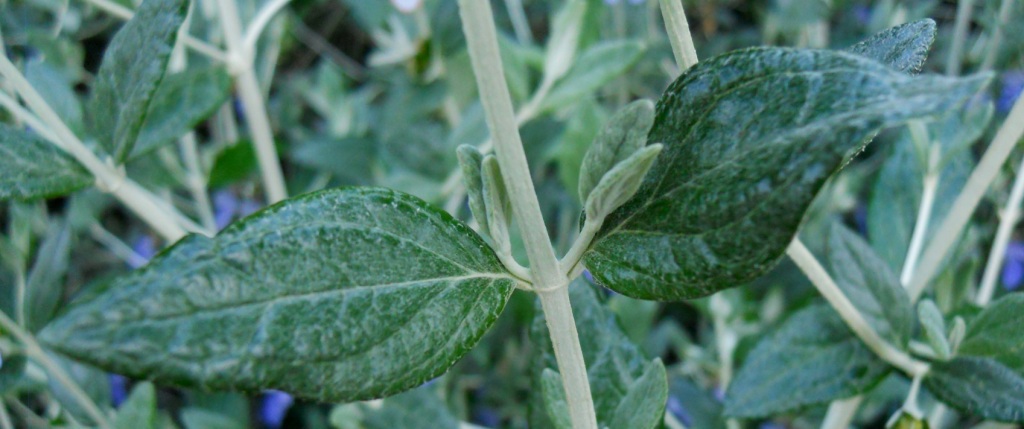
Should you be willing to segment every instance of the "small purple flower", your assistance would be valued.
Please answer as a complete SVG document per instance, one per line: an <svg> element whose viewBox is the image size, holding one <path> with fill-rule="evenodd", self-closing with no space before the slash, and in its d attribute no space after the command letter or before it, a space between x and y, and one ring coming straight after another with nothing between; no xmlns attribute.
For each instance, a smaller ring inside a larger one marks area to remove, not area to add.
<svg viewBox="0 0 1024 429"><path fill-rule="evenodd" d="M645 3L646 0L627 0L628 3L632 5L639 5ZM604 0L605 5L615 5L621 2L619 1L621 0Z"/></svg>
<svg viewBox="0 0 1024 429"><path fill-rule="evenodd" d="M1004 114L1008 113L1016 101L1024 90L1024 70L1015 70L1004 73L1001 78L1001 90L996 102L996 108L998 112Z"/></svg>
<svg viewBox="0 0 1024 429"><path fill-rule="evenodd" d="M673 415L677 419L686 427L691 427L693 419L680 400L674 396L669 396L666 407L667 411Z"/></svg>
<svg viewBox="0 0 1024 429"><path fill-rule="evenodd" d="M474 408L472 419L474 423L487 427L498 427L501 423L500 415L492 408L484 406L479 406Z"/></svg>
<svg viewBox="0 0 1024 429"><path fill-rule="evenodd" d="M769 421L768 422L764 422L760 424L759 429L785 429L788 427L780 423Z"/></svg>
<svg viewBox="0 0 1024 429"><path fill-rule="evenodd" d="M146 235L139 235L132 244L132 249L139 258L133 258L128 261L129 266L134 269L139 268L147 263L157 252L156 241L152 236Z"/></svg>
<svg viewBox="0 0 1024 429"><path fill-rule="evenodd" d="M1019 288L1024 280L1024 242L1020 241L1011 241L1007 247L1005 260L1001 275L1004 288L1008 290L1015 290Z"/></svg>
<svg viewBox="0 0 1024 429"><path fill-rule="evenodd" d="M264 426L273 429L277 429L281 427L289 409L294 404L294 397L284 392L271 390L265 392L262 398L259 416Z"/></svg>
<svg viewBox="0 0 1024 429"><path fill-rule="evenodd" d="M597 284L593 277L592 273L587 269L584 269L582 273L583 277L589 282L593 284Z"/></svg>
<svg viewBox="0 0 1024 429"><path fill-rule="evenodd" d="M852 14L858 23L862 25L867 25L870 23L872 15L872 10L870 6L862 4L857 4L859 5L854 5L851 9Z"/></svg>
<svg viewBox="0 0 1024 429"><path fill-rule="evenodd" d="M214 192L212 199L214 214L214 221L218 230L222 229L231 223L235 219L247 216L260 209L261 205L256 201L251 199L239 199L232 190L225 189Z"/></svg>
<svg viewBox="0 0 1024 429"><path fill-rule="evenodd" d="M108 376L110 388L111 402L115 408L120 406L126 399L128 395L128 379L122 375L114 374L109 374Z"/></svg>

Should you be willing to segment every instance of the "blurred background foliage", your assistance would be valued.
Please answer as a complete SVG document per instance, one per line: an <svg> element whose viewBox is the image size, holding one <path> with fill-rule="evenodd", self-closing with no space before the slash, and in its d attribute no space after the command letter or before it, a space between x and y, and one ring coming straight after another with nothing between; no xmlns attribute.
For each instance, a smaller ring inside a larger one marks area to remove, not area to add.
<svg viewBox="0 0 1024 429"><path fill-rule="evenodd" d="M345 184L385 186L417 195L472 223L457 169L455 149L460 144L486 145L487 133L454 0L429 0L407 12L384 0L294 0L259 41L256 63L291 195ZM656 0L589 1L582 22L579 46L567 74L542 92L546 47L561 1L495 0L503 61L533 175L557 251L565 252L576 234L581 207L575 189L582 156L601 125L616 109L637 98L656 99L677 73ZM530 332L538 316L533 294L517 292L500 320L482 342L444 376L411 392L371 403L335 405L300 402L278 391L248 395L159 388L162 428L337 428L548 427L532 405L540 392L535 373L547 345ZM669 304L632 300L603 290L597 298L603 303L585 342L601 354L627 346L626 356L661 357L669 371L668 420L693 428L725 428L721 412L724 387L764 335L818 296L789 261L750 286L725 291L712 298ZM27 283L36 329L89 284L141 265L167 244L100 191L90 190L66 198L5 204L0 210L4 230L0 242L0 308L10 313L14 283ZM937 20L939 32L924 73L944 73L957 4L938 0L686 0L684 4L700 58L758 44L840 49L890 26L925 17ZM85 98L107 43L123 21L86 0L1 0L0 21L4 49L74 130L82 128ZM920 198L921 160L908 130L888 130L832 182L816 203L802 237L813 248L821 248L824 228L837 217L866 236L874 248L898 270L906 250ZM935 216L943 215L1024 84L1024 2L1016 2L997 52L987 49L998 24L998 1L977 2L962 61L962 70L976 71L988 60L999 75L990 91L962 111L928 125L945 150ZM247 114L231 95L217 99L217 86L204 87L200 76L192 76L177 98L190 97L185 107L214 99L207 119L196 125L201 162L218 229L264 204L255 156L243 126ZM44 371L25 358L14 341L0 335L0 394L17 427L71 426L79 415L58 385L48 387ZM936 285L936 301L947 315L967 310L962 296L975 288L1015 171L1007 165ZM192 216L197 212L187 193L189 180L172 139L134 154L127 173ZM859 427L881 427L901 403L908 380L892 374L869 394L855 421ZM99 404L118 406L136 382L67 361L60 361ZM198 0L193 4L190 35L220 45L214 1ZM810 428L819 425L824 405L743 425L761 428ZM1014 240L1008 252L1000 293L1008 293L1024 283L1024 241ZM191 70L222 65L191 51L185 55ZM252 16L260 1L238 0L244 15ZM630 343L601 342L601 335L620 335ZM977 422L953 418L951 427L967 427ZM130 0L112 0L129 9L137 6ZM16 122L2 110L3 122Z"/></svg>

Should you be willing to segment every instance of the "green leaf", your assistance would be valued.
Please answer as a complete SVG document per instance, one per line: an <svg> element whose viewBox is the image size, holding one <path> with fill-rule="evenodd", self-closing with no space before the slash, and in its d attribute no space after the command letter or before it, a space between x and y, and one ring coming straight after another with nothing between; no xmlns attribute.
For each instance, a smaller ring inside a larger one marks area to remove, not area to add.
<svg viewBox="0 0 1024 429"><path fill-rule="evenodd" d="M682 420L684 416L692 428L727 429L726 419L722 416L722 404L712 391L699 386L689 379L684 377L677 371L673 371L670 381L670 397L668 401L667 410Z"/></svg>
<svg viewBox="0 0 1024 429"><path fill-rule="evenodd" d="M578 102L573 109L567 121L559 143L552 147L551 157L557 165L559 178L563 188L567 190L579 189L584 160L588 151L599 132L602 124L606 123L607 115L603 107L592 99ZM578 199L578 203L582 205L585 199Z"/></svg>
<svg viewBox="0 0 1024 429"><path fill-rule="evenodd" d="M497 318L514 288L514 282L481 238L447 214L414 197L381 188L341 188L309 194L282 202L229 226L214 238L190 235L159 255L147 266L116 280L103 294L77 304L41 332L41 340L58 351L113 372L173 384L220 390L282 390L301 397L334 402L377 398L407 390L443 373L473 346Z"/></svg>
<svg viewBox="0 0 1024 429"><path fill-rule="evenodd" d="M207 186L212 189L233 184L254 174L258 169L258 164L253 143L247 140L242 140L223 149L217 156L210 171L210 175Z"/></svg>
<svg viewBox="0 0 1024 429"><path fill-rule="evenodd" d="M153 95L133 152L132 157L144 155L164 145L172 143L214 113L227 99L230 94L231 79L222 66L193 67L179 73L167 75L161 82Z"/></svg>
<svg viewBox="0 0 1024 429"><path fill-rule="evenodd" d="M874 184L868 204L867 223L869 241L878 254L897 272L901 271L911 239L919 208L927 162L916 151L909 130L904 130L897 141L893 144ZM927 236L931 237L959 194L973 169L974 163L971 152L964 149L979 139L987 127L992 115L991 104L973 105L950 113L928 124L927 133L932 141L936 142L946 160L938 171L938 184ZM923 246L929 245L927 238Z"/></svg>
<svg viewBox="0 0 1024 429"><path fill-rule="evenodd" d="M541 113L573 104L583 97L596 91L613 79L621 75L631 68L641 57L645 49L645 45L639 41L631 40L615 40L596 44L581 53L568 73L554 85L551 91L544 99L539 109Z"/></svg>
<svg viewBox="0 0 1024 429"><path fill-rule="evenodd" d="M38 136L0 124L0 200L16 199L23 200L61 196L93 184L93 178L85 169L69 156L49 142L43 140Z"/></svg>
<svg viewBox="0 0 1024 429"><path fill-rule="evenodd" d="M548 416L556 429L572 429L572 423L569 411L562 380L559 372L549 368L545 368L542 372L541 377L541 392L543 396L545 408Z"/></svg>
<svg viewBox="0 0 1024 429"><path fill-rule="evenodd" d="M183 21L188 8L188 2L184 0L146 0L139 6L134 15L115 35L106 49L103 60L97 73L89 106L91 117L91 128L101 145L119 162L126 160L138 138L154 95L163 78L179 27Z"/></svg>
<svg viewBox="0 0 1024 429"><path fill-rule="evenodd" d="M199 408L192 407L181 410L180 416L183 426L187 429L245 429L250 426L240 422L226 415L210 410Z"/></svg>
<svg viewBox="0 0 1024 429"><path fill-rule="evenodd" d="M908 344L914 325L914 311L907 294L896 276L883 260L879 258L864 239L838 222L833 222L826 245L829 270L837 284L874 329L887 340L898 347L904 348Z"/></svg>
<svg viewBox="0 0 1024 429"><path fill-rule="evenodd" d="M366 429L421 428L456 429L460 427L458 420L453 416L435 390L427 386L385 399L377 409L364 404L361 408L365 411L364 425Z"/></svg>
<svg viewBox="0 0 1024 429"><path fill-rule="evenodd" d="M963 412L987 419L1010 422L1024 422L1024 377L991 358L962 356L946 362L933 362L930 371L924 380L925 385L931 393L944 402Z"/></svg>
<svg viewBox="0 0 1024 429"><path fill-rule="evenodd" d="M926 299L918 303L918 318L920 322L926 338L931 346L937 357L941 360L948 360L951 355L950 343L947 339L946 334L945 322L941 312L933 301Z"/></svg>
<svg viewBox="0 0 1024 429"><path fill-rule="evenodd" d="M836 313L826 305L816 305L798 312L787 320L775 331L764 337L750 353L729 388L725 400L725 415L740 418L754 418L787 412L852 396L867 391L878 383L888 371L888 366L874 355L848 328Z"/></svg>
<svg viewBox="0 0 1024 429"><path fill-rule="evenodd" d="M486 201L484 198L483 177L482 168L483 156L476 147L467 144L457 147L457 154L458 160L462 173L463 182L466 188L470 210L474 218L478 222L481 231L488 232L489 230Z"/></svg>
<svg viewBox="0 0 1024 429"><path fill-rule="evenodd" d="M156 390L152 383L146 382L142 382L134 387L127 399L121 406L115 418L112 423L114 429L151 429L155 428L157 415L156 410Z"/></svg>
<svg viewBox="0 0 1024 429"><path fill-rule="evenodd" d="M82 107L73 87L73 83L66 74L57 69L58 65L45 60L33 60L26 61L24 74L30 84L56 113L59 118L74 132L82 131L83 119Z"/></svg>
<svg viewBox="0 0 1024 429"><path fill-rule="evenodd" d="M633 196L641 185L644 178L663 149L662 145L656 143L636 151L628 158L617 164L602 177L600 181L587 198L585 207L587 218L602 219L626 202Z"/></svg>
<svg viewBox="0 0 1024 429"><path fill-rule="evenodd" d="M847 52L873 59L904 73L915 74L921 71L936 34L936 23L930 19L923 19L893 27L874 35L869 38L846 49Z"/></svg>
<svg viewBox="0 0 1024 429"><path fill-rule="evenodd" d="M648 140L666 146L635 196L610 216L585 256L586 265L599 282L625 295L641 299L674 300L696 298L751 281L771 269L780 260L799 227L812 200L825 183L879 129L915 118L936 115L962 103L989 82L989 75L968 78L910 77L868 59L840 52L778 48L754 48L728 53L697 64L673 83L659 101Z"/></svg>
<svg viewBox="0 0 1024 429"><path fill-rule="evenodd" d="M28 276L25 287L26 317L26 327L32 332L39 330L53 317L63 296L64 289L63 280L68 268L72 235L70 226L65 222L50 224L45 237L39 247L34 264Z"/></svg>
<svg viewBox="0 0 1024 429"><path fill-rule="evenodd" d="M511 220L512 209L497 159L494 155L487 155L482 162L482 197L486 205L487 231L492 241L494 248L505 254L511 254L511 239L508 231Z"/></svg>
<svg viewBox="0 0 1024 429"><path fill-rule="evenodd" d="M957 354L992 358L1024 377L1024 318L1024 294L1017 293L1006 295L990 304L970 323L966 335L957 350Z"/></svg>
<svg viewBox="0 0 1024 429"><path fill-rule="evenodd" d="M85 394L102 409L110 406L110 384L108 374L93 367L81 364L56 354L47 352L48 356L58 364L71 378L75 383L83 389ZM92 417L82 406L77 394L68 390L65 384L57 381L52 377L48 377L48 383L49 391L60 403L68 413L81 423L86 424L94 424Z"/></svg>
<svg viewBox="0 0 1024 429"><path fill-rule="evenodd" d="M648 429L658 428L663 418L668 397L668 386L665 368L661 360L657 358L648 364L640 378L635 381L630 387L616 409L608 428L623 428Z"/></svg>
<svg viewBox="0 0 1024 429"><path fill-rule="evenodd" d="M617 112L611 117L598 134L584 156L580 171L578 192L581 202L585 202L590 194L607 172L647 144L647 136L654 119L654 104L648 100L638 100L628 105Z"/></svg>
<svg viewBox="0 0 1024 429"><path fill-rule="evenodd" d="M615 315L599 298L597 289L582 279L578 279L569 286L570 299L585 360L599 426L615 427L612 422L623 418L637 422L660 421L664 415L665 403L664 396L659 400L656 395L650 399L652 403L641 407L621 406L633 389L648 390L658 393L668 390L665 376L661 375L661 382L651 379L665 373L650 369L654 363L644 357L638 347L629 341L619 325ZM531 341L538 351L534 365L534 385L538 387L535 391L543 388L545 367L553 371L557 369L557 363L553 354L546 324L538 305L538 311L531 330ZM546 411L550 405L538 403L544 397L535 394L531 406L530 428L539 429L553 427ZM628 411L630 415L618 417L618 411ZM561 390L561 381L557 380L558 390ZM644 375L650 370L656 373ZM630 428L641 428L630 424Z"/></svg>

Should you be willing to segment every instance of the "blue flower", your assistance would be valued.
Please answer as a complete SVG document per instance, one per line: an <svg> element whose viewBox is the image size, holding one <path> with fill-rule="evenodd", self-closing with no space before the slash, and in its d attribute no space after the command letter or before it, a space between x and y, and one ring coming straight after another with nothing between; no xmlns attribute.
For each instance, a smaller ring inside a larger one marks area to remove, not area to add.
<svg viewBox="0 0 1024 429"><path fill-rule="evenodd" d="M152 236L146 235L141 235L136 238L132 244L132 251L140 258L133 258L128 261L128 265L133 269L138 268L146 264L157 252L156 240Z"/></svg>
<svg viewBox="0 0 1024 429"><path fill-rule="evenodd" d="M1002 271L1002 283L1005 289L1010 290L1015 290L1019 288L1024 280L1024 242L1020 241L1011 241L1007 247L1006 252L1006 257Z"/></svg>
<svg viewBox="0 0 1024 429"><path fill-rule="evenodd" d="M1001 90L996 102L996 108L998 112L1004 114L1008 113L1016 101L1024 90L1024 70L1015 70L1004 73L1001 78Z"/></svg>
<svg viewBox="0 0 1024 429"><path fill-rule="evenodd" d="M628 3L634 5L639 5L645 3L646 0L627 0ZM620 0L604 0L605 4L610 5L614 5L620 3Z"/></svg>
<svg viewBox="0 0 1024 429"><path fill-rule="evenodd" d="M230 190L215 191L212 197L215 224L218 230L222 229L236 219L242 217L248 216L261 208L261 206L257 201L250 199L240 199Z"/></svg>
<svg viewBox="0 0 1024 429"><path fill-rule="evenodd" d="M674 396L670 396L667 401L666 410L670 413L684 425L691 428L693 419L680 400Z"/></svg>
<svg viewBox="0 0 1024 429"><path fill-rule="evenodd" d="M128 379L122 375L114 374L109 374L108 376L110 388L111 402L114 407L119 407L126 399L128 395Z"/></svg>
<svg viewBox="0 0 1024 429"><path fill-rule="evenodd" d="M864 25L868 25L871 20L873 11L871 7L863 4L860 4L852 6L851 10L854 17L859 24Z"/></svg>
<svg viewBox="0 0 1024 429"><path fill-rule="evenodd" d="M294 397L284 392L271 390L265 392L262 398L259 415L261 421L267 428L276 429L281 427L287 412L294 402Z"/></svg>

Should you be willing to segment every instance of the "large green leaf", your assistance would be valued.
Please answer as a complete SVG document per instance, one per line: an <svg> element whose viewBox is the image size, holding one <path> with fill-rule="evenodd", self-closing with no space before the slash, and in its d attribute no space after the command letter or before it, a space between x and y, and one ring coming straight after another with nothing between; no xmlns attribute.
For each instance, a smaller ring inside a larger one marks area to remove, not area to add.
<svg viewBox="0 0 1024 429"><path fill-rule="evenodd" d="M914 312L907 293L901 285L897 276L883 260L879 258L863 238L836 221L831 227L826 246L829 271L843 292L877 332L889 341L899 347L905 347L910 338L914 324Z"/></svg>
<svg viewBox="0 0 1024 429"><path fill-rule="evenodd" d="M124 161L131 152L143 126L150 103L164 75L179 27L183 21L188 7L188 0L145 0L136 11L134 16L115 35L106 49L103 60L97 73L89 105L91 117L91 129L103 147L118 161Z"/></svg>
<svg viewBox="0 0 1024 429"><path fill-rule="evenodd" d="M614 313L597 297L599 290L584 280L579 279L570 285L570 298L584 356L599 425L612 427L613 422L629 421L639 423L628 427L637 429L650 428L646 422L660 422L663 416L668 392L667 376L660 361L647 360L636 345L630 342L620 327ZM531 329L531 340L538 351L534 365L534 383L536 392L542 392L544 369L557 370L557 363L552 350L547 327L540 309ZM539 429L555 427L546 413L548 408L561 409L561 407L538 403L542 395L534 395L530 413L530 427ZM548 371L549 397L555 397L551 388L554 381L551 376L555 371ZM636 401L636 395L645 396L649 402L640 407Z"/></svg>
<svg viewBox="0 0 1024 429"><path fill-rule="evenodd" d="M944 402L966 413L976 415L987 419L1012 422L1024 422L1024 378L992 358L974 357L958 357L946 362L934 362L924 382L929 391Z"/></svg>
<svg viewBox="0 0 1024 429"><path fill-rule="evenodd" d="M80 165L69 156L49 142L43 140L37 136L0 124L0 200L15 199L33 199L65 195L90 185L93 181L92 176Z"/></svg>
<svg viewBox="0 0 1024 429"><path fill-rule="evenodd" d="M929 49L935 38L936 28L935 22L930 19L923 19L890 28L848 48L846 51L873 59L900 71L910 74L915 74L920 71L927 57Z"/></svg>
<svg viewBox="0 0 1024 429"><path fill-rule="evenodd" d="M349 188L323 191L288 200L231 225L214 238L190 235L156 257L149 265L120 278L99 295L79 303L44 329L39 338L54 349L117 373L169 383L213 389L276 389L323 401L353 401L385 396L412 388L443 373L478 341L499 315L516 284L484 241L465 225L417 198L385 189Z"/></svg>
<svg viewBox="0 0 1024 429"><path fill-rule="evenodd" d="M176 74L166 75L154 93L133 151L132 156L141 155L173 142L211 115L228 99L231 87L231 79L223 67L195 67Z"/></svg>
<svg viewBox="0 0 1024 429"><path fill-rule="evenodd" d="M750 353L727 391L724 414L732 417L751 418L773 415L852 396L866 391L878 383L888 371L888 366L871 352L846 326L834 310L824 305L817 305L795 313L774 332L764 337Z"/></svg>
<svg viewBox="0 0 1024 429"><path fill-rule="evenodd" d="M910 77L870 59L842 52L777 48L755 48L727 53L696 65L674 82L658 102L655 121L647 142L664 144L664 149L634 198L610 215L585 257L586 265L601 283L625 295L643 299L676 300L704 296L754 279L773 267L780 260L804 218L804 213L827 179L880 128L944 112L962 103L987 83L989 75L961 79L934 76Z"/></svg>
<svg viewBox="0 0 1024 429"><path fill-rule="evenodd" d="M1024 294L1016 293L1007 295L994 302L971 321L964 339L957 350L957 354L992 358L1024 377Z"/></svg>

